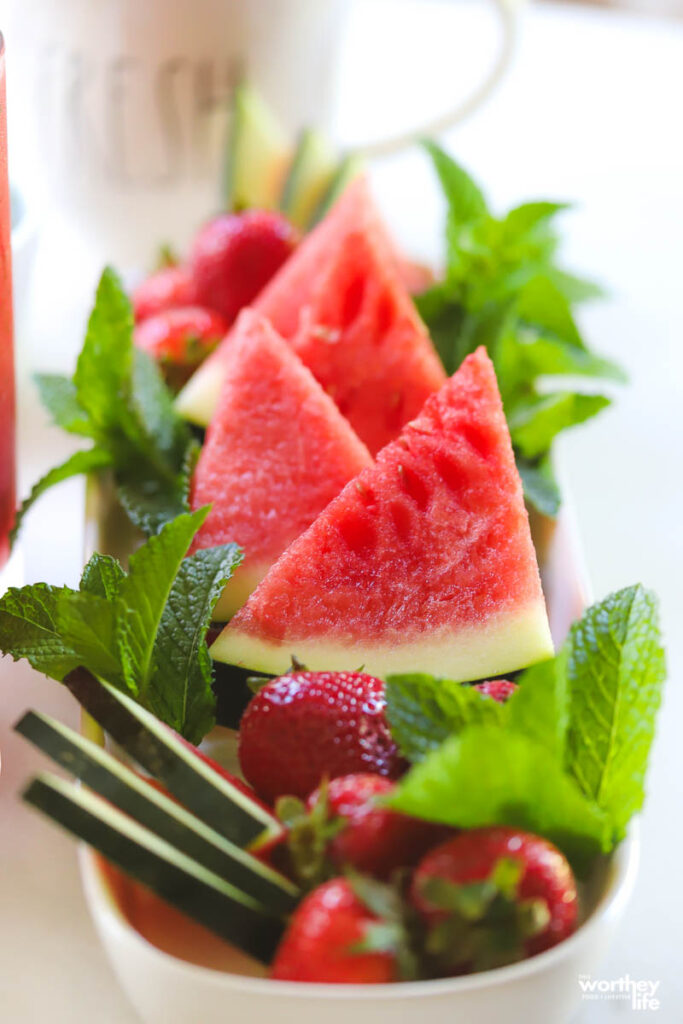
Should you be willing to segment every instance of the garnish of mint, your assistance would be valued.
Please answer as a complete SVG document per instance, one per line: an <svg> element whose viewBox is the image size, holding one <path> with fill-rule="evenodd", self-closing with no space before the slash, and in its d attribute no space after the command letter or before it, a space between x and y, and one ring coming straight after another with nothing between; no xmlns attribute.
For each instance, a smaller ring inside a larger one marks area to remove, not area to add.
<svg viewBox="0 0 683 1024"><path fill-rule="evenodd" d="M42 402L57 426L92 443L92 447L76 452L64 464L49 471L36 485L17 513L13 534L14 538L28 509L48 488L72 476L108 469L112 471L120 498L131 520L147 535L153 535L165 523L187 510L189 481L198 449L189 429L174 410L172 398L153 359L133 345L133 317L131 305L115 272L107 267L100 280L84 343L72 378L47 373L35 376Z"/></svg>
<svg viewBox="0 0 683 1024"><path fill-rule="evenodd" d="M125 692L191 742L199 742L214 724L215 699L211 687L212 676L211 661L205 639L216 600L243 556L235 544L203 549L185 557L193 538L209 512L207 507L171 520L131 555L128 573L113 557L95 553L85 567L78 590L39 583L11 589L0 599L0 650L17 660L25 657L36 670L60 681L79 665Z"/></svg>
<svg viewBox="0 0 683 1024"><path fill-rule="evenodd" d="M390 804L407 814L463 828L497 824L515 825L548 837L568 854L580 871L598 850L608 852L624 836L629 820L643 805L645 776L665 674L665 666L655 596L638 584L620 591L593 605L573 628L556 658L525 670L518 679L518 689L503 706L468 686L428 676L392 676L387 681L387 712L392 732L405 756L415 764L399 784Z"/></svg>
<svg viewBox="0 0 683 1024"><path fill-rule="evenodd" d="M563 430L587 420L609 404L609 397L569 387L548 386L548 382L570 379L624 381L624 372L614 363L590 351L574 319L574 305L601 295L601 288L560 268L556 260L559 239L553 224L567 204L544 201L524 203L495 218L482 191L469 174L434 142L424 143L431 158L447 203L445 277L416 300L447 372L451 375L470 352L483 343L494 363L527 501L543 514L554 517L560 506L560 493L553 474L551 456L553 439Z"/></svg>

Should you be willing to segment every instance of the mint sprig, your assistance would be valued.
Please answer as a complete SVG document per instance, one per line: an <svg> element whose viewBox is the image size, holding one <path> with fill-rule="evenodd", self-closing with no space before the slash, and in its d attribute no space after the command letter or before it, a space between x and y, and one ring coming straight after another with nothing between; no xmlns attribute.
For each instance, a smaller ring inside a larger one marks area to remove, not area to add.
<svg viewBox="0 0 683 1024"><path fill-rule="evenodd" d="M387 715L393 735L404 757L413 762L420 761L450 736L472 724L501 724L504 708L500 704L471 687L423 674L389 676L386 682Z"/></svg>
<svg viewBox="0 0 683 1024"><path fill-rule="evenodd" d="M394 808L408 815L461 828L469 828L498 824L512 825L547 837L562 849L580 870L584 870L596 854L609 848L609 831L605 817L596 804L587 798L546 747L521 734L497 725L469 726L449 739L403 778L389 804Z"/></svg>
<svg viewBox="0 0 683 1024"><path fill-rule="evenodd" d="M130 302L115 272L108 267L101 276L82 348L73 378L50 374L35 377L41 399L56 424L69 433L94 441L92 448L75 453L61 466L50 470L36 485L17 513L14 530L15 535L26 512L46 489L74 475L110 469L113 473L122 502L131 520L148 535L156 534L162 525L188 510L187 493L197 447L188 428L174 410L172 398L153 359L133 345L133 316Z"/></svg>
<svg viewBox="0 0 683 1024"><path fill-rule="evenodd" d="M444 279L417 298L416 302L447 372L452 375L466 356L483 343L494 363L528 502L545 515L556 516L561 497L552 473L550 456L555 435L587 420L609 404L609 397L571 389L549 390L546 379L565 377L623 382L624 372L614 363L589 350L574 318L573 305L601 295L600 287L565 271L556 262L559 239L553 221L568 206L563 203L544 201L525 203L496 218L491 212L483 192L471 176L434 142L425 143L447 201L446 238L446 267Z"/></svg>
<svg viewBox="0 0 683 1024"><path fill-rule="evenodd" d="M206 517L208 507L191 514L185 513L165 525L131 556L128 573L112 557L95 554L85 567L78 590L51 587L43 582L9 590L0 600L0 650L16 659L26 658L34 668L60 681L78 665L134 697L139 703L192 742L198 742L214 724L215 700L211 689L212 667L205 640L215 602L241 559L240 549L233 544L201 550L185 558L194 535Z"/></svg>
<svg viewBox="0 0 683 1024"><path fill-rule="evenodd" d="M582 864L596 845L607 851L624 836L630 818L643 805L646 770L665 673L656 598L639 584L611 595L588 609L554 659L526 669L518 678L518 689L502 707L465 685L428 676L391 676L387 681L387 712L392 732L404 755L415 763L398 787L392 806L412 815L461 827L490 824L515 824L547 836Z"/></svg>
<svg viewBox="0 0 683 1024"><path fill-rule="evenodd" d="M630 817L641 808L645 797L644 781L666 669L664 652L659 632L656 596L639 585L622 590L592 607L572 629L567 645L567 674L571 709L567 739L567 766L585 794L594 800L609 816L616 840L623 837Z"/></svg>

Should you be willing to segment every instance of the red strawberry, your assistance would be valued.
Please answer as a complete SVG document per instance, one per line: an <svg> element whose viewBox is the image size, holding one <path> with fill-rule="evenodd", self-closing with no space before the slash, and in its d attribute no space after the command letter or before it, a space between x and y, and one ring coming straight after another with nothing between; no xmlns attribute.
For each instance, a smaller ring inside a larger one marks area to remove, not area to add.
<svg viewBox="0 0 683 1024"><path fill-rule="evenodd" d="M575 879L565 856L547 840L511 827L496 826L465 831L432 850L424 857L413 876L411 898L430 930L427 947L442 971L447 973L498 966L548 949L570 935L576 927L578 905Z"/></svg>
<svg viewBox="0 0 683 1024"><path fill-rule="evenodd" d="M169 266L156 271L143 281L134 291L132 297L135 321L140 322L163 311L174 308L191 305L195 302L195 290L192 276L188 268L181 266Z"/></svg>
<svg viewBox="0 0 683 1024"><path fill-rule="evenodd" d="M377 984L399 980L399 971L396 955L390 950L362 950L357 947L368 940L371 928L381 920L357 896L348 880L334 879L318 887L305 898L295 912L276 953L271 970L271 977L279 980L351 984Z"/></svg>
<svg viewBox="0 0 683 1024"><path fill-rule="evenodd" d="M239 759L244 776L262 797L271 802L283 794L306 798L325 776L332 778L354 772L370 772L389 777L398 777L404 766L385 718L384 682L365 674L345 672L311 672L298 670L265 684L248 705L241 722L239 748Z"/></svg>
<svg viewBox="0 0 683 1024"><path fill-rule="evenodd" d="M361 872L380 878L387 878L398 868L414 865L426 851L444 839L452 830L400 814L378 804L378 800L389 795L396 785L387 778L373 774L353 774L332 779L322 790L316 790L307 801L308 810L313 811L320 800L326 801L328 817L340 819L341 828L327 843L327 858L338 868L350 866Z"/></svg>
<svg viewBox="0 0 683 1024"><path fill-rule="evenodd" d="M513 693L517 690L517 684L507 680L501 679L495 679L482 682L475 685L474 689L487 696L491 697L499 703L505 703Z"/></svg>
<svg viewBox="0 0 683 1024"><path fill-rule="evenodd" d="M255 209L236 214L222 214L205 225L195 238L192 256L192 274L199 302L220 312L230 325L242 308L249 305L293 251L298 240L298 234L294 228L281 214Z"/></svg>
<svg viewBox="0 0 683 1024"><path fill-rule="evenodd" d="M146 351L160 364L170 385L174 387L182 385L192 372L225 335L227 328L225 322L219 314L198 306L188 306L180 308L169 309L147 319L135 327L134 341L137 346Z"/></svg>

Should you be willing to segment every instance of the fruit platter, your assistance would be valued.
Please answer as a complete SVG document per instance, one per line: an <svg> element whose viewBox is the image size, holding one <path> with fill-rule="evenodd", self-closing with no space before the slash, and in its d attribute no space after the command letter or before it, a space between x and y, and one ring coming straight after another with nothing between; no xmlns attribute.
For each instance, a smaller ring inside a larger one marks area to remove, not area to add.
<svg viewBox="0 0 683 1024"><path fill-rule="evenodd" d="M565 1022L575 1007L577 974L594 966L617 923L636 870L633 818L644 802L647 764L665 672L655 596L636 583L589 606L554 467L553 439L606 407L610 397L573 387L575 381L622 383L620 367L592 352L579 331L573 309L598 289L557 265L554 221L564 205L538 200L494 216L479 185L436 143L425 143L447 205L445 267L437 271L415 264L400 250L377 208L367 176L355 161L334 159L315 133L305 133L287 162L269 152L267 115L244 91L239 96L221 213L206 221L183 258L164 249L157 269L131 288L109 267L103 272L74 376L38 375L40 395L56 424L79 439L78 450L35 485L14 527L48 488L75 474L88 476L88 552L78 589L31 583L0 598L0 649L66 686L83 711L81 733L35 710L17 722L17 731L74 778L45 773L27 782L24 800L79 839L86 896L119 978L146 1021L224 1021L226 1000L236 1020L267 1013L285 1020L346 1020L353 1011L370 1020L499 1020L503 998L511 1021Z"/></svg>

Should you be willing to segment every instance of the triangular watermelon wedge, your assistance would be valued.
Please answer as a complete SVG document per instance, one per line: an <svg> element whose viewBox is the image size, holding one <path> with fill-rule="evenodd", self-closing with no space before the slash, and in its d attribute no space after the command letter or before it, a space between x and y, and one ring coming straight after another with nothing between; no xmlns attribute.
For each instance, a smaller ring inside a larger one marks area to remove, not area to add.
<svg viewBox="0 0 683 1024"><path fill-rule="evenodd" d="M378 213L365 178L360 176L350 184L328 214L303 241L254 302L254 308L269 319L275 330L290 342L300 331L303 311L314 302L315 308L307 317L308 325L322 323L333 331L341 325L320 320L323 314L329 319L329 309L321 304L321 281L329 281L332 287L336 275L348 276L354 273L353 252L344 245L349 236L363 236L374 256L358 265L356 277L366 274L372 278L372 294L376 296L379 290L374 267L381 264L380 283L393 274L395 281L382 287L389 292L388 306L397 305L392 295L400 292L412 326L413 346L417 351L417 359L409 361L406 373L417 363L417 377L413 385L422 400L426 389L434 390L442 384L445 378L431 343L411 304L402 282L404 264ZM195 373L176 399L178 411L187 419L201 426L208 426L218 401L224 372L224 362L234 334L230 331L222 343ZM383 325L373 323L365 342L370 348L377 339L377 330ZM379 380L377 402L388 391ZM401 355L405 356L408 345L404 341L400 348ZM390 390L386 401L397 401ZM385 343L386 357L391 358Z"/></svg>
<svg viewBox="0 0 683 1024"><path fill-rule="evenodd" d="M375 232L349 232L340 244L326 273L322 274L310 302L303 310L299 330L292 341L293 348L334 401L373 454L395 439L403 426L418 414L427 398L445 383L446 375L412 301L401 281L394 261L387 258L384 239Z"/></svg>
<svg viewBox="0 0 683 1024"><path fill-rule="evenodd" d="M215 659L269 673L284 673L293 654L311 669L358 669L382 676L397 672L426 672L460 681L484 678L508 672L552 656L553 650L544 601L522 493L493 367L483 347L476 351L393 442L380 453L376 463L351 482L277 562L244 607L216 640L210 651Z"/></svg>
<svg viewBox="0 0 683 1024"><path fill-rule="evenodd" d="M240 607L284 550L305 530L344 486L372 461L368 451L304 365L264 318L248 308L239 315L225 363L223 390L193 477L191 500L193 510L209 503L213 507L194 541L193 550L236 541L245 551L244 561L225 588L214 613L217 621L224 621Z"/></svg>

